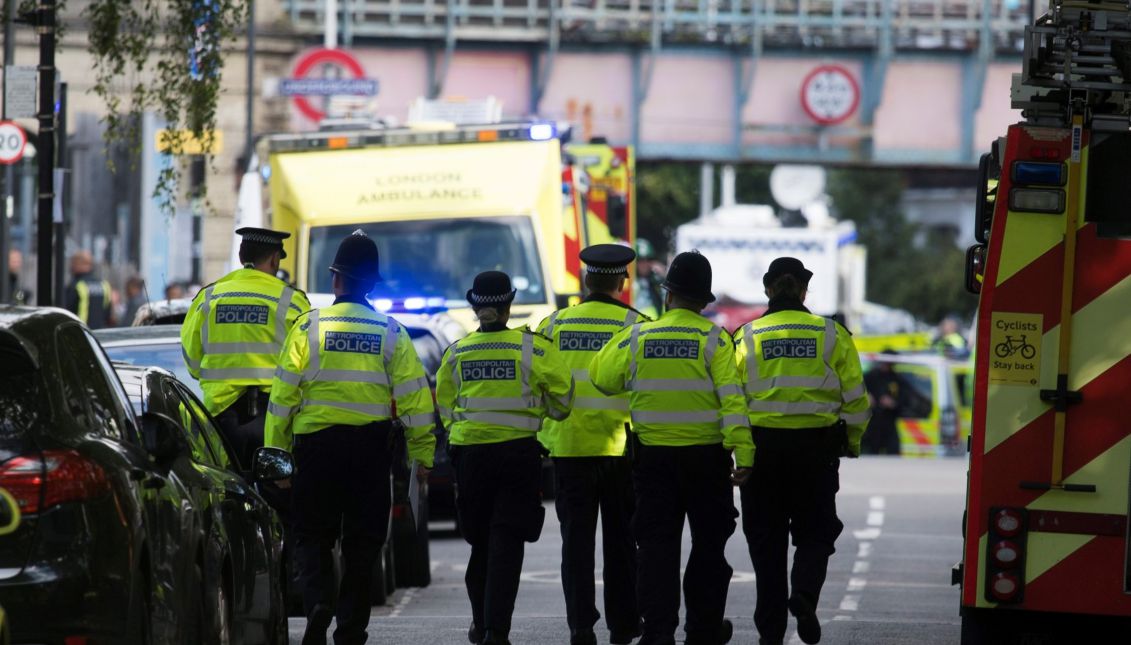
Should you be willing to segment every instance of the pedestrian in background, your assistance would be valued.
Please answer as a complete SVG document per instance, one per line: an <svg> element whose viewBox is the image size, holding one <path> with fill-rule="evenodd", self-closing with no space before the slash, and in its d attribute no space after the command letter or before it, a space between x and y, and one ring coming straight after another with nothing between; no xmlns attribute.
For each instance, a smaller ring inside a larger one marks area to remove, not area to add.
<svg viewBox="0 0 1131 645"><path fill-rule="evenodd" d="M637 441L633 471L636 505L631 527L638 546L637 600L644 624L640 645L673 645L679 620L681 545L685 516L691 527L692 547L683 581L687 645L715 645L729 642L734 629L724 612L732 570L725 558L725 544L736 528L732 483L740 483L749 473L753 451L733 349L727 333L700 314L712 300L710 262L697 252L682 253L673 260L664 283L666 312L658 321L635 324L614 337L593 360L588 370L595 388L609 395L628 392L632 425Z"/></svg>
<svg viewBox="0 0 1131 645"><path fill-rule="evenodd" d="M434 412L430 386L407 330L390 317L376 312L366 297L380 279L377 245L360 230L342 240L331 268L335 304L300 317L286 339L272 385L265 431L265 445L294 451L295 471L291 501L296 553L307 625L303 645L323 644L332 618L338 618L333 640L339 645L365 643L369 621L371 580L374 564L386 539L391 500L389 485L394 443L393 406L402 424L410 458L419 464L416 475L426 482L435 449ZM335 594L334 545L341 539L341 581Z"/></svg>
<svg viewBox="0 0 1131 645"><path fill-rule="evenodd" d="M190 306L181 330L182 347L188 372L200 382L205 404L234 450L242 469L250 469L254 450L263 445L264 424L270 389L284 341L299 315L310 309L310 303L302 291L291 288L275 277L279 262L286 257L282 242L291 235L267 229L244 227L235 232L242 237L239 254L243 267L226 275L197 294Z"/></svg>
<svg viewBox="0 0 1131 645"><path fill-rule="evenodd" d="M70 264L72 279L65 289L63 300L67 309L78 316L90 329L100 329L113 326L114 322L113 311L113 294L111 286L108 281L101 279L95 274L93 259L89 251L81 250L71 256Z"/></svg>
<svg viewBox="0 0 1131 645"><path fill-rule="evenodd" d="M796 258L775 259L762 279L770 306L762 317L740 328L733 336L756 449L752 474L741 490L743 526L756 575L757 598L754 619L763 645L780 645L786 637L787 610L796 617L799 638L808 645L820 642L821 630L816 610L835 542L844 527L836 513L835 497L839 487L839 457L857 457L869 413L859 358L849 332L833 320L810 313L803 304L812 273ZM791 579L788 573L789 535L796 547Z"/></svg>
<svg viewBox="0 0 1131 645"><path fill-rule="evenodd" d="M514 293L509 276L497 270L478 274L466 296L480 322L479 328L447 349L437 376L437 401L441 417L449 433L450 452L457 483L457 511L462 535L472 548L464 581L472 608L472 623L467 636L472 643L507 644L524 556L524 543L538 540L544 520L541 492L542 448L536 437L545 416L559 421L568 417L574 396L574 384L568 367L562 362L549 339L525 328L507 329Z"/></svg>
<svg viewBox="0 0 1131 645"><path fill-rule="evenodd" d="M147 299L145 293L143 280L137 276L132 276L126 280L125 289L125 307L121 322L122 326L128 326L132 325L138 311L141 307L147 303Z"/></svg>
<svg viewBox="0 0 1131 645"><path fill-rule="evenodd" d="M871 454L901 455L901 444L897 422L909 392L909 387L902 377L894 370L893 360L885 360L898 355L894 350L885 349L864 375L864 382L869 397L871 414L862 442L863 452Z"/></svg>
<svg viewBox="0 0 1131 645"><path fill-rule="evenodd" d="M635 600L636 550L629 526L634 507L630 461L626 455L626 429L630 421L627 396L605 397L590 382L587 368L591 360L620 329L648 319L618 299L625 292L629 277L628 268L636 256L632 249L618 244L600 244L581 250L580 259L585 265L584 283L589 293L582 303L553 313L539 325L538 331L551 339L577 383L577 394L570 417L562 421L547 420L539 438L553 456L556 487L555 504L562 532L562 581L571 645L597 645L593 627L601 615L595 607L595 536L600 513L604 563L602 579L606 621L613 644L627 644L640 634L640 619Z"/></svg>

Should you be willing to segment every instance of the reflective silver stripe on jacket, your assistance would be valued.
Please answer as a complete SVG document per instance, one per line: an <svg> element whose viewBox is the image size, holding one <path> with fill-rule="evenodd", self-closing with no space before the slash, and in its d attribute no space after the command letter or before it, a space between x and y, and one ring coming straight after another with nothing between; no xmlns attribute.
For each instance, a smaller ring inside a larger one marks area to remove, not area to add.
<svg viewBox="0 0 1131 645"><path fill-rule="evenodd" d="M370 370L338 369L325 369L319 371L319 381L324 382L357 383L384 385L389 385L389 378L387 374Z"/></svg>
<svg viewBox="0 0 1131 645"><path fill-rule="evenodd" d="M576 385L575 381L571 378L570 383L570 387L564 398L560 398L550 393L545 393L543 397L544 403L543 407L546 409L546 415L555 420L563 420L569 416L570 404L573 399ZM544 404L546 400L552 401L553 405L549 404Z"/></svg>
<svg viewBox="0 0 1131 645"><path fill-rule="evenodd" d="M390 316L387 320L386 336L383 340L383 346L382 350L383 354L384 365L386 373L392 373L392 367L395 355L396 346L399 339L399 324Z"/></svg>
<svg viewBox="0 0 1131 645"><path fill-rule="evenodd" d="M590 382L590 377L589 372L587 368L575 368L571 370L571 374L575 382Z"/></svg>
<svg viewBox="0 0 1131 645"><path fill-rule="evenodd" d="M574 401L574 409L603 410L629 411L629 399L619 398L595 397L577 397Z"/></svg>
<svg viewBox="0 0 1131 645"><path fill-rule="evenodd" d="M531 408L538 407L538 402L530 398L510 397L460 397L456 400L458 406L465 409L476 410L527 410Z"/></svg>
<svg viewBox="0 0 1131 645"><path fill-rule="evenodd" d="M308 363L305 373L305 380L310 381L316 380L320 371L320 360L321 346L319 328L319 310L315 309L308 316Z"/></svg>
<svg viewBox="0 0 1131 645"><path fill-rule="evenodd" d="M639 379L636 383L633 389L637 391L679 391L683 392L700 391L710 391L714 389L713 381L706 379Z"/></svg>
<svg viewBox="0 0 1131 645"><path fill-rule="evenodd" d="M838 403L803 401L783 401L761 400L750 400L747 408L752 412L764 412L786 414L837 414L842 406Z"/></svg>
<svg viewBox="0 0 1131 645"><path fill-rule="evenodd" d="M205 368L200 371L200 378L203 380L231 380L244 379L269 380L273 378L275 370L272 368Z"/></svg>
<svg viewBox="0 0 1131 645"><path fill-rule="evenodd" d="M282 406L273 402L269 402L267 408L268 413L284 418L290 417L294 410L294 407Z"/></svg>
<svg viewBox="0 0 1131 645"><path fill-rule="evenodd" d="M636 311L632 309L628 309L626 313L625 317L623 321L623 326L628 326L636 322L638 315Z"/></svg>
<svg viewBox="0 0 1131 645"><path fill-rule="evenodd" d="M750 391L762 391L779 388L797 388L818 389L839 390L839 382L836 387L829 387L829 375L819 377L811 376L795 376L785 375L763 378L756 378L748 381Z"/></svg>
<svg viewBox="0 0 1131 645"><path fill-rule="evenodd" d="M430 387L430 384L427 377L423 376L405 382L394 385L392 389L392 394L394 398L405 396Z"/></svg>
<svg viewBox="0 0 1131 645"><path fill-rule="evenodd" d="M721 427L736 426L749 426L749 419L747 415L743 414L731 414L723 416L720 422Z"/></svg>
<svg viewBox="0 0 1131 645"><path fill-rule="evenodd" d="M719 421L718 412L713 410L703 411L651 411L633 410L631 414L632 422L637 423L712 423Z"/></svg>
<svg viewBox="0 0 1131 645"><path fill-rule="evenodd" d="M855 425L863 425L870 419L870 411L866 410L861 412L852 414L846 414L842 415L843 420L848 424Z"/></svg>
<svg viewBox="0 0 1131 645"><path fill-rule="evenodd" d="M639 323L632 326L629 339L630 361L629 379L627 383L627 389L635 389L636 385L638 365L637 356L639 345L639 339L642 323Z"/></svg>
<svg viewBox="0 0 1131 645"><path fill-rule="evenodd" d="M534 335L525 332L522 337L521 358L521 374L522 398L526 400L532 400L531 376L533 365Z"/></svg>
<svg viewBox="0 0 1131 645"><path fill-rule="evenodd" d="M735 384L719 386L716 390L717 395L721 401L724 397L732 395L742 395L743 393L740 386Z"/></svg>
<svg viewBox="0 0 1131 645"><path fill-rule="evenodd" d="M508 414L504 412L492 412L486 411L482 412L467 411L454 413L455 421L465 421L492 424L510 428L537 432L541 427L541 420L537 418Z"/></svg>
<svg viewBox="0 0 1131 645"><path fill-rule="evenodd" d="M704 362L709 378L711 374L711 365L719 343L719 339L722 332L721 328L713 325L707 336L704 354Z"/></svg>
<svg viewBox="0 0 1131 645"><path fill-rule="evenodd" d="M431 426L435 424L435 415L432 413L420 413L420 414L401 416L400 419L407 427L411 428L425 426Z"/></svg>
<svg viewBox="0 0 1131 645"><path fill-rule="evenodd" d="M184 347L182 345L182 353L183 359L190 370L200 371L201 366L200 361L196 361L192 360L187 353Z"/></svg>
<svg viewBox="0 0 1131 645"><path fill-rule="evenodd" d="M865 396L866 392L865 385L862 383L846 392L842 392L842 398L845 403L854 401Z"/></svg>
<svg viewBox="0 0 1131 645"><path fill-rule="evenodd" d="M546 330L546 336L552 339L553 337L554 329L558 318L562 310L555 310L550 316Z"/></svg>
<svg viewBox="0 0 1131 645"><path fill-rule="evenodd" d="M294 293L294 289L285 286L279 297L276 314L275 329L275 342L280 348L284 343L287 334L286 323L286 318Z"/></svg>
<svg viewBox="0 0 1131 645"><path fill-rule="evenodd" d="M210 320L210 313L212 297L215 286L210 286L205 289L201 306L203 321L201 328L201 342L205 352L208 353Z"/></svg>
<svg viewBox="0 0 1131 645"><path fill-rule="evenodd" d="M320 406L336 408L360 413L376 417L389 417L392 408L386 404L373 404L319 400L308 400L304 399L302 403L303 408L314 406Z"/></svg>
<svg viewBox="0 0 1131 645"><path fill-rule="evenodd" d="M296 387L300 385L302 381L302 375L293 373L286 370L280 366L275 370L274 377L287 384Z"/></svg>
<svg viewBox="0 0 1131 645"><path fill-rule="evenodd" d="M266 354L277 355L280 348L274 343L229 342L225 343L209 343L203 345L204 353L212 355L253 354Z"/></svg>
<svg viewBox="0 0 1131 645"><path fill-rule="evenodd" d="M831 367L833 356L837 341L836 323L830 318L825 318L825 337L824 358L826 365Z"/></svg>

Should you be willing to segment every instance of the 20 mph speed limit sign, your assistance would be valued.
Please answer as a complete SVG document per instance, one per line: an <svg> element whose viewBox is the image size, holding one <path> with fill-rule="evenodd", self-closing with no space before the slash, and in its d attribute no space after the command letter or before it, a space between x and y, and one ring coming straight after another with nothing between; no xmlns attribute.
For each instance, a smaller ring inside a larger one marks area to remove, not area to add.
<svg viewBox="0 0 1131 645"><path fill-rule="evenodd" d="M16 163L21 160L24 155L27 143L27 138L24 130L12 121L0 121L0 164L8 165Z"/></svg>
<svg viewBox="0 0 1131 645"><path fill-rule="evenodd" d="M845 68L839 65L821 65L810 72L803 81L801 91L801 102L805 111L813 120L822 125L833 125L844 122L855 113L860 101L860 88L854 76Z"/></svg>

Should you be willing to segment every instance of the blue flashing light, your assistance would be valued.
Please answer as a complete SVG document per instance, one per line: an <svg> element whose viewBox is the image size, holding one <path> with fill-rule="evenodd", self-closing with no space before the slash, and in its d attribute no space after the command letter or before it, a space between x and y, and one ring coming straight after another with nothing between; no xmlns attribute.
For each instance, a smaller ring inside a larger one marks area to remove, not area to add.
<svg viewBox="0 0 1131 645"><path fill-rule="evenodd" d="M556 133L553 124L543 123L531 125L529 133L530 139L536 141L543 141L553 139Z"/></svg>
<svg viewBox="0 0 1131 645"><path fill-rule="evenodd" d="M380 298L373 301L375 308L379 311L383 312L387 312L393 309L394 305L393 300L384 298Z"/></svg>
<svg viewBox="0 0 1131 645"><path fill-rule="evenodd" d="M386 298L376 298L371 301L376 309L383 313L416 313L423 314L444 312L448 310L446 300L442 297L412 296L398 299Z"/></svg>
<svg viewBox="0 0 1131 645"><path fill-rule="evenodd" d="M1012 169L1012 179L1016 184L1031 185L1064 186L1066 177L1065 166L1061 163L1033 162L1018 161L1014 163Z"/></svg>

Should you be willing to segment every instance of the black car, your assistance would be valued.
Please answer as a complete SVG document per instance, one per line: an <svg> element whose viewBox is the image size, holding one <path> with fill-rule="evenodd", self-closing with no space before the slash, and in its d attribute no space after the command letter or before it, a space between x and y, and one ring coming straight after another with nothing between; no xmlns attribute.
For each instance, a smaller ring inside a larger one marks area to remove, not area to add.
<svg viewBox="0 0 1131 645"><path fill-rule="evenodd" d="M171 532L184 502L175 484L142 447L141 430L122 385L97 341L75 316L59 309L0 306L0 484L16 501L23 519L15 532L0 537L0 604L11 619L12 641L57 644L68 642L186 643L210 640L199 586L183 584L193 573L174 564L183 561L183 534Z"/></svg>
<svg viewBox="0 0 1131 645"><path fill-rule="evenodd" d="M202 606L208 635L219 642L286 643L288 634L282 544L284 535L277 515L256 489L243 478L231 452L204 406L172 373L158 368L140 368L119 363L114 364L136 413L143 420L142 439L162 477L166 479L180 503L180 510L165 518L172 531L165 537L173 537L180 547L170 546L175 559L160 565L171 569L167 578L199 591L195 600Z"/></svg>

